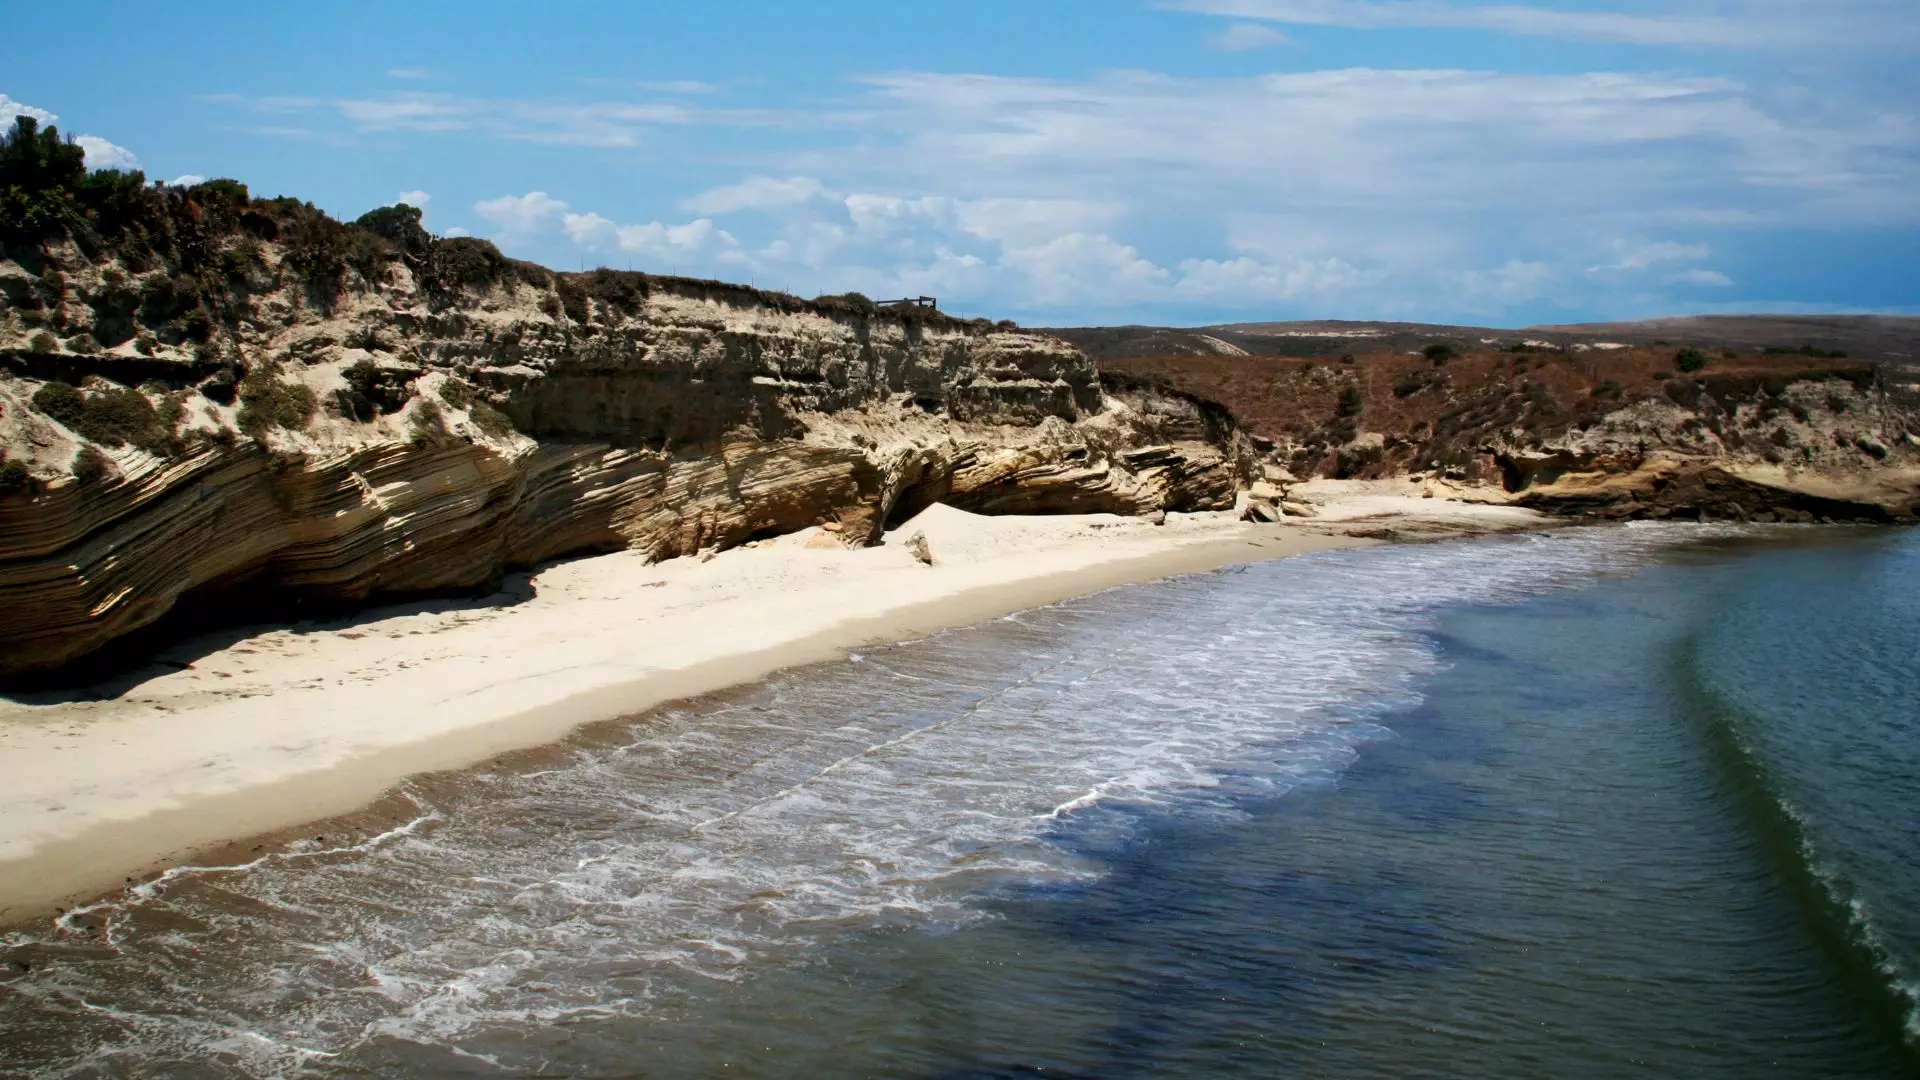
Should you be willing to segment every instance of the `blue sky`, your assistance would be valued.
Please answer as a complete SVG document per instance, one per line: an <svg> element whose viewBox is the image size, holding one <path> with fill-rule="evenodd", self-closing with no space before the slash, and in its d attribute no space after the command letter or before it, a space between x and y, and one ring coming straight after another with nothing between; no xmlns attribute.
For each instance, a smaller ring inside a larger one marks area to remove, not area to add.
<svg viewBox="0 0 1920 1080"><path fill-rule="evenodd" d="M1716 311L1920 310L1920 0L1617 0L1527 4L1525 0L971 0L967 3L415 3L402 4L40 3L9 13L0 51L0 113L31 109L86 137L92 164L136 163L153 178L235 176L259 194L296 194L346 218L413 192L436 232L492 236L507 252L561 268L604 265L741 280L802 293L935 294L948 310L1046 324L1378 317L1504 325Z"/></svg>

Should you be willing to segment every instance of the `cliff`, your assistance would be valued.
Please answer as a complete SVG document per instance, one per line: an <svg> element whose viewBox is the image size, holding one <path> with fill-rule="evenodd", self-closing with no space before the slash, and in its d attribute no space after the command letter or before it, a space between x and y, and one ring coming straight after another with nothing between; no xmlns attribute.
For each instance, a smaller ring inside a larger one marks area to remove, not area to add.
<svg viewBox="0 0 1920 1080"><path fill-rule="evenodd" d="M1231 409L1274 475L1368 478L1403 475L1496 487L1512 502L1556 513L1609 519L1715 517L1741 520L1911 522L1920 514L1920 387L1898 366L1867 363L1817 348L1564 347L1538 340L1432 341L1426 349L1366 344L1355 339L1344 353L1326 358L1176 354L1103 360L1104 369L1218 401Z"/></svg>
<svg viewBox="0 0 1920 1080"><path fill-rule="evenodd" d="M147 188L139 228L102 229L97 215L30 244L11 242L0 275L0 678L58 669L172 613L327 607L412 595L492 589L504 572L573 554L633 548L663 559L832 522L846 544L875 543L886 526L938 500L979 512L1146 512L1230 508L1237 484L1233 432L1189 400L1141 386L1105 392L1090 361L1057 339L924 311L877 310L857 297L812 302L735 286L607 271L573 276L503 259L485 242L437 240L417 231L417 214L348 228L290 200L258 201L221 181L195 189Z"/></svg>

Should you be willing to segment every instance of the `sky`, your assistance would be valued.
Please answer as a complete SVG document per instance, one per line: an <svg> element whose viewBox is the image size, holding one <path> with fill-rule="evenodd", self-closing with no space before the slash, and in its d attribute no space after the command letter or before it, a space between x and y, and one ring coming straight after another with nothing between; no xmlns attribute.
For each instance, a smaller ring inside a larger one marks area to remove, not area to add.
<svg viewBox="0 0 1920 1080"><path fill-rule="evenodd" d="M434 232L490 237L507 253L565 270L603 265L741 281L807 295L856 289L878 299L933 294L947 311L1039 325L1213 323L1301 318L1397 319L1506 326L1731 311L1920 313L1920 0L1082 0L625 2L154 3L69 1L9 11L0 45L0 115L27 111L80 138L94 167L140 167L151 179L239 178L257 195L298 195L345 219L399 200L421 205Z"/></svg>

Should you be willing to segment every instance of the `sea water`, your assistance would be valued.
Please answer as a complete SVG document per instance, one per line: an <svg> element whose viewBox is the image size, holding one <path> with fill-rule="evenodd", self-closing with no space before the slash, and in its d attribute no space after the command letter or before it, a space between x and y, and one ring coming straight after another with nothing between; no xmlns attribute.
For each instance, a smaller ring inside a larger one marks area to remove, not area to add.
<svg viewBox="0 0 1920 1080"><path fill-rule="evenodd" d="M362 843L303 840L238 866L191 868L0 939L0 1072L53 1076L1050 1076L1871 1077L1915 1074L1920 976L1920 536L1893 531L1650 525L1325 553L1125 588L883 649L636 719L532 768L480 770L412 794L406 821Z"/></svg>

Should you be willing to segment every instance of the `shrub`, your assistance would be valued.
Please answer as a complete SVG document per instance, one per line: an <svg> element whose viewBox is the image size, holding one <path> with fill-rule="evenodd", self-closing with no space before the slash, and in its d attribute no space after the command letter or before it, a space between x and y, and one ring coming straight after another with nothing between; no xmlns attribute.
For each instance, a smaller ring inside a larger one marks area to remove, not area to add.
<svg viewBox="0 0 1920 1080"><path fill-rule="evenodd" d="M144 282L139 291L140 317L148 326L159 326L199 307L198 285L192 278L184 275L173 277L157 275Z"/></svg>
<svg viewBox="0 0 1920 1080"><path fill-rule="evenodd" d="M1622 393L1622 386L1616 379L1606 379L1591 390L1592 397L1600 399L1619 399Z"/></svg>
<svg viewBox="0 0 1920 1080"><path fill-rule="evenodd" d="M7 460L4 450L0 448L0 496L26 488L33 482L31 475L25 464L15 461Z"/></svg>
<svg viewBox="0 0 1920 1080"><path fill-rule="evenodd" d="M509 269L510 263L489 240L471 237L452 237L433 241L419 270L422 286L431 292L445 296L463 289L485 288L493 284Z"/></svg>
<svg viewBox="0 0 1920 1080"><path fill-rule="evenodd" d="M1443 366L1458 355L1454 346L1448 343L1433 343L1424 348L1423 355L1436 366Z"/></svg>
<svg viewBox="0 0 1920 1080"><path fill-rule="evenodd" d="M197 308L187 313L181 324L181 333L184 340L203 343L211 336L213 327L210 316L203 310Z"/></svg>
<svg viewBox="0 0 1920 1080"><path fill-rule="evenodd" d="M439 386L439 394L442 400L454 408L466 409L474 403L474 388L468 384L454 379L447 379Z"/></svg>
<svg viewBox="0 0 1920 1080"><path fill-rule="evenodd" d="M42 130L36 117L17 115L12 126L0 139L0 244L34 244L58 235L81 220L81 210L72 193L86 177L83 149L52 126Z"/></svg>
<svg viewBox="0 0 1920 1080"><path fill-rule="evenodd" d="M136 351L145 356L153 356L157 350L159 345L158 339L153 334L139 334L134 343Z"/></svg>
<svg viewBox="0 0 1920 1080"><path fill-rule="evenodd" d="M603 267L595 270L587 286L589 294L605 305L632 317L644 303L647 293L644 275L632 273L624 273Z"/></svg>
<svg viewBox="0 0 1920 1080"><path fill-rule="evenodd" d="M1342 417L1350 417L1357 416L1363 409L1363 396L1357 383L1348 382L1340 393L1338 401L1338 415Z"/></svg>
<svg viewBox="0 0 1920 1080"><path fill-rule="evenodd" d="M311 420L316 408L315 396L310 388L302 384L290 384L280 380L275 370L263 366L240 381L238 394L241 405L237 419L240 430L259 439L272 427L297 430L305 427Z"/></svg>
<svg viewBox="0 0 1920 1080"><path fill-rule="evenodd" d="M31 350L36 353L45 354L56 352L59 347L59 341L52 334L45 331L40 331L32 336L29 343Z"/></svg>
<svg viewBox="0 0 1920 1080"><path fill-rule="evenodd" d="M585 324L589 319L588 297L585 291L572 281L563 278L556 281L556 290L562 309L569 320L576 323Z"/></svg>
<svg viewBox="0 0 1920 1080"><path fill-rule="evenodd" d="M859 315L865 316L873 314L876 309L875 303L864 294L856 291L851 291L840 294L825 294L817 298L816 302L831 306L843 307Z"/></svg>
<svg viewBox="0 0 1920 1080"><path fill-rule="evenodd" d="M1675 356L1675 364L1679 371L1690 373L1701 371L1706 366L1708 358L1706 353L1698 348L1688 347L1678 351Z"/></svg>
<svg viewBox="0 0 1920 1080"><path fill-rule="evenodd" d="M285 262L296 271L323 307L330 307L344 288L346 272L351 268L370 284L384 283L389 277L388 267L394 253L389 244L374 233L340 224L309 205L294 212L294 220L281 232L286 251Z"/></svg>
<svg viewBox="0 0 1920 1080"><path fill-rule="evenodd" d="M411 438L414 443L430 445L440 445L450 440L451 436L446 424L444 412L434 401L423 400L414 408L411 420Z"/></svg>
<svg viewBox="0 0 1920 1080"><path fill-rule="evenodd" d="M188 191L195 201L208 206L234 208L247 206L251 201L249 190L244 183L228 178L214 178L190 187Z"/></svg>
<svg viewBox="0 0 1920 1080"><path fill-rule="evenodd" d="M58 408L69 415L55 417L87 441L111 447L131 444L157 456L169 456L173 450L170 427L161 418L145 395L133 389L116 388L85 394L59 383L50 383L36 394L36 408L41 394L56 386L63 387L74 396L57 391ZM75 397L79 399L78 416L73 416Z"/></svg>
<svg viewBox="0 0 1920 1080"><path fill-rule="evenodd" d="M91 484L107 476L112 470L111 461L95 446L88 445L80 447L72 462L71 467L74 477L83 485Z"/></svg>
<svg viewBox="0 0 1920 1080"><path fill-rule="evenodd" d="M61 381L52 381L37 389L31 399L31 404L36 410L71 429L77 429L85 412L85 398L74 386Z"/></svg>
<svg viewBox="0 0 1920 1080"><path fill-rule="evenodd" d="M405 372L383 368L369 360L363 359L341 371L348 387L335 392L333 399L335 411L359 422L370 422L379 415L398 413L414 395L411 377Z"/></svg>
<svg viewBox="0 0 1920 1080"><path fill-rule="evenodd" d="M493 437L503 437L514 432L515 428L511 418L483 400L475 399L469 407L469 414L476 427L486 434Z"/></svg>
<svg viewBox="0 0 1920 1080"><path fill-rule="evenodd" d="M424 254L432 243L432 237L421 224L423 210L401 203L368 211L353 223L355 227L372 233L388 241L402 252L412 255Z"/></svg>

